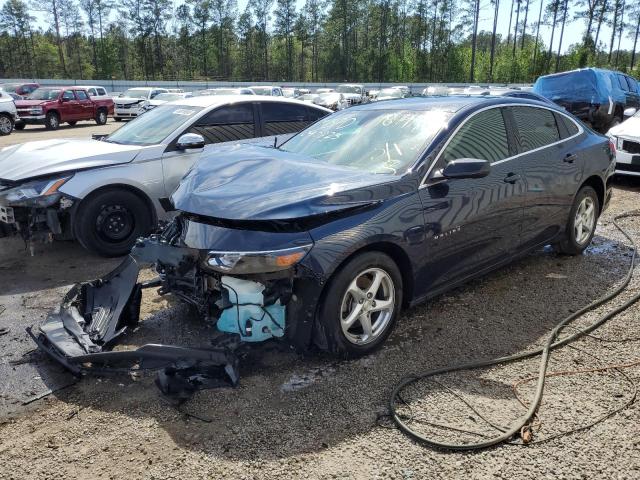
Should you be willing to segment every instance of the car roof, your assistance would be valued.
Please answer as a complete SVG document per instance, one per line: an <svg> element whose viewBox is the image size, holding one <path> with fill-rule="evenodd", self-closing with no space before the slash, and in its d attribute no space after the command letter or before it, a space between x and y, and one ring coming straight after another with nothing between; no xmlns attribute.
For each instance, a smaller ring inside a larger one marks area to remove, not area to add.
<svg viewBox="0 0 640 480"><path fill-rule="evenodd" d="M349 110L362 110L366 109L379 110L403 110L422 111L434 109L442 109L453 113L466 109L474 109L478 107L497 105L519 104L520 105L524 104L534 106L555 107L548 103L529 99L499 96L482 95L460 95L454 96L414 97L402 99L371 103L363 105L354 106ZM557 110L562 111L561 107L556 107Z"/></svg>
<svg viewBox="0 0 640 480"><path fill-rule="evenodd" d="M103 88L107 89L105 87L97 85L77 85L70 88L72 88L88 89L89 88Z"/></svg>
<svg viewBox="0 0 640 480"><path fill-rule="evenodd" d="M208 96L204 96L198 96L190 97L175 101L170 103L181 105L203 107L220 106L232 103L262 102L289 103L297 105L311 106L308 104L294 99L283 97L278 97L258 95L226 95ZM323 110L327 110L321 107Z"/></svg>

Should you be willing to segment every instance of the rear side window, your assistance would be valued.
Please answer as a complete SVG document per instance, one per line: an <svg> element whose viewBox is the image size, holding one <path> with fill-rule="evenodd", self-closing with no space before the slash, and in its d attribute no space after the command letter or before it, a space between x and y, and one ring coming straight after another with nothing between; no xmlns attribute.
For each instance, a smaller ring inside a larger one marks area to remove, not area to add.
<svg viewBox="0 0 640 480"><path fill-rule="evenodd" d="M495 108L475 115L462 126L454 136L443 152L443 158L447 163L453 160L465 158L481 159L495 162L507 158L509 154L507 135L504 119L500 108Z"/></svg>
<svg viewBox="0 0 640 480"><path fill-rule="evenodd" d="M314 122L322 118L328 114L329 113L319 109L308 107L309 116L309 120L310 122Z"/></svg>
<svg viewBox="0 0 640 480"><path fill-rule="evenodd" d="M268 102L262 103L262 114L266 136L278 135L297 132L306 127L309 122L309 117L306 105L299 105L286 103Z"/></svg>
<svg viewBox="0 0 640 480"><path fill-rule="evenodd" d="M626 81L625 75L617 74L617 77L620 88L621 88L625 91L629 91L629 87Z"/></svg>
<svg viewBox="0 0 640 480"><path fill-rule="evenodd" d="M567 138L577 134L579 130L578 126L571 120L567 117L561 114L557 113L556 112L555 116L557 124L563 124L565 131L563 138Z"/></svg>
<svg viewBox="0 0 640 480"><path fill-rule="evenodd" d="M90 96L95 96L97 95L96 90L97 89L92 88L90 89L87 90L87 91Z"/></svg>
<svg viewBox="0 0 640 480"><path fill-rule="evenodd" d="M80 90L76 90L76 96L78 100L87 100L88 98L87 94L84 91Z"/></svg>
<svg viewBox="0 0 640 480"><path fill-rule="evenodd" d="M631 92L640 93L640 92L638 89L638 84L634 78L627 76L626 78L627 82L629 85L629 89Z"/></svg>
<svg viewBox="0 0 640 480"><path fill-rule="evenodd" d="M552 111L540 108L532 107L513 107L512 112L518 132L519 141L520 139L521 152L525 152L545 146L560 140L560 135L556 121Z"/></svg>
<svg viewBox="0 0 640 480"><path fill-rule="evenodd" d="M97 94L100 96L102 96L106 95L106 90L102 88L98 88L97 90Z"/></svg>
<svg viewBox="0 0 640 480"><path fill-rule="evenodd" d="M255 126L253 104L249 103L231 105L218 108L207 114L188 130L193 133L197 133L203 136L207 144L241 140L255 138Z"/></svg>
<svg viewBox="0 0 640 480"><path fill-rule="evenodd" d="M69 100L74 100L75 98L73 92L74 91L67 90L69 91L64 91L62 98Z"/></svg>

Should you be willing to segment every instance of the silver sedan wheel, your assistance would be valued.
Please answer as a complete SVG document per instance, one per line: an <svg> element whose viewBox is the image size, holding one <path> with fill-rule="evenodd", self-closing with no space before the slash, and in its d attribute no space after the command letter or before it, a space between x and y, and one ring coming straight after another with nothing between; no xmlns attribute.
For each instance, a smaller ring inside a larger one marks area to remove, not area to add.
<svg viewBox="0 0 640 480"><path fill-rule="evenodd" d="M575 241L580 245L584 245L589 239L596 226L596 220L595 205L593 199L590 197L585 197L581 202L576 212L574 221Z"/></svg>
<svg viewBox="0 0 640 480"><path fill-rule="evenodd" d="M374 341L385 332L393 316L395 305L395 288L391 276L385 271L379 268L370 268L358 274L349 285L343 297L340 313L340 321L343 333L348 341L356 345L365 345Z"/></svg>
<svg viewBox="0 0 640 480"><path fill-rule="evenodd" d="M0 132L5 135L8 135L12 130L13 126L10 119L6 116L4 115L0 115Z"/></svg>

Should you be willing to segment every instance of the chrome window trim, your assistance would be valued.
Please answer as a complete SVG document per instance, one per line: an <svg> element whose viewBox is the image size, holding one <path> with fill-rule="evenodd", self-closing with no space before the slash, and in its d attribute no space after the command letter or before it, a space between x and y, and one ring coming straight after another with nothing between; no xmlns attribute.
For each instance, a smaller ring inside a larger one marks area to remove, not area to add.
<svg viewBox="0 0 640 480"><path fill-rule="evenodd" d="M571 136L541 147L523 152L513 156L491 163L491 165L495 165L518 158L518 157L539 151L559 144L566 141L574 138L584 133L584 129L580 124L564 113L553 108L541 105L535 105L524 103L509 103L488 106L474 112L458 125L447 140L425 174L420 184L420 188L428 187L427 180L433 169L440 159L444 151L461 128L471 119L476 115L483 112L494 108L513 107L527 107L544 109L561 115L568 119L578 128L578 132Z"/></svg>

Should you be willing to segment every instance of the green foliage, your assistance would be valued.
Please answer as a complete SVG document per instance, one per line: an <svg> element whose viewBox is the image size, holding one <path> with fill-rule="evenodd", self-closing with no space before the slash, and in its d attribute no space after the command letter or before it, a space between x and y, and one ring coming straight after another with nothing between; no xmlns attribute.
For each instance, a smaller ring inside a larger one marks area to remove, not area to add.
<svg viewBox="0 0 640 480"><path fill-rule="evenodd" d="M31 0L47 21L43 30L24 0L6 0L0 11L0 77L102 79L275 81L281 83L304 81L420 82L467 82L472 76L476 82L532 82L539 74L587 66L608 67L639 74L640 54L614 48L625 35L637 46L640 27L640 5L628 4L624 23L614 19L606 1L621 9L621 0L544 0L541 21L546 27L544 38L539 29L537 4L524 0L502 1L501 8L513 7L512 26L507 36L476 29L478 0L307 0L302 6L295 0L249 0L243 13L238 11L236 0L186 0L174 7L172 0ZM585 37L578 42L567 37L563 27L576 20L585 24ZM480 17L493 19L495 2L482 3ZM571 41L565 54L557 56Z"/></svg>

